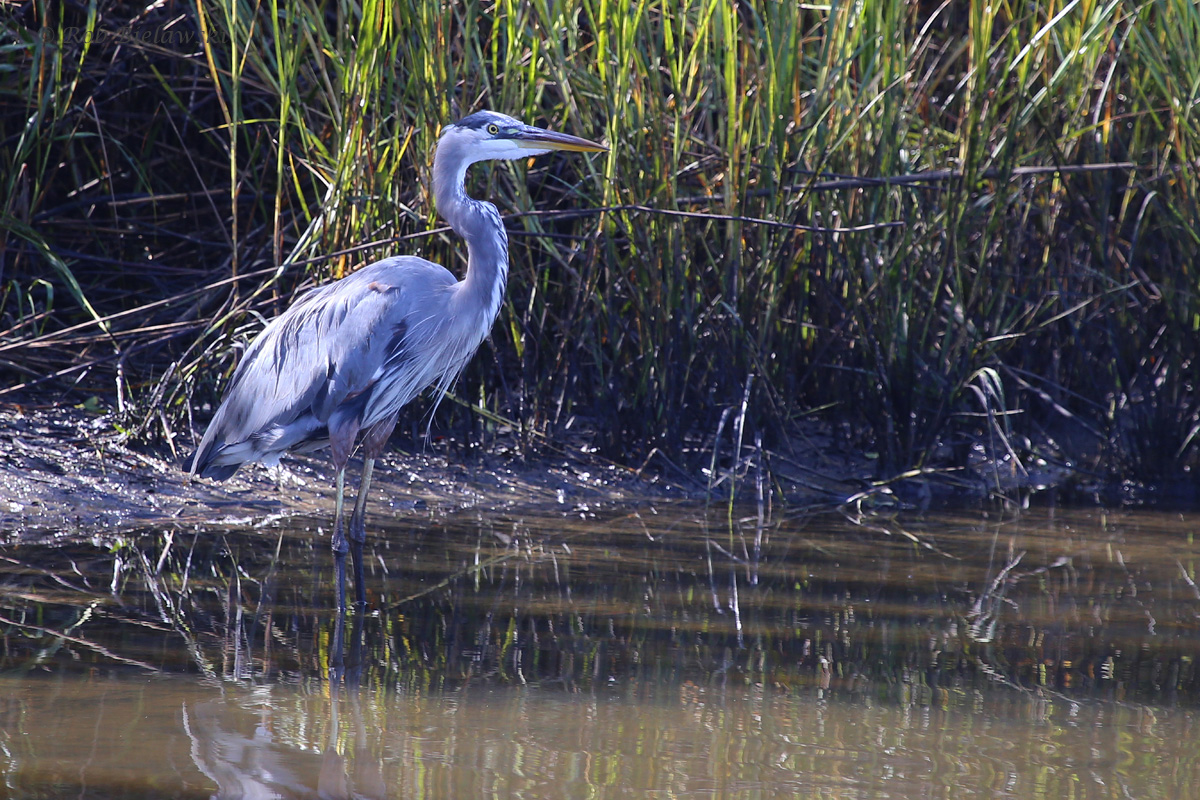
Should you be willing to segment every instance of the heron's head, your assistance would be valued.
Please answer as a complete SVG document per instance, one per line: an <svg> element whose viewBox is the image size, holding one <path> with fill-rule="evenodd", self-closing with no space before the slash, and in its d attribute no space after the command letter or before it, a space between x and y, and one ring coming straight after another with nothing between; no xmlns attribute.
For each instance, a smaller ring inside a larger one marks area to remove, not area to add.
<svg viewBox="0 0 1200 800"><path fill-rule="evenodd" d="M604 146L582 138L527 125L509 116L489 111L480 111L446 126L439 139L438 156L461 165L463 169L469 164L485 160L513 160L537 155L557 150L588 152L600 152L608 150Z"/></svg>

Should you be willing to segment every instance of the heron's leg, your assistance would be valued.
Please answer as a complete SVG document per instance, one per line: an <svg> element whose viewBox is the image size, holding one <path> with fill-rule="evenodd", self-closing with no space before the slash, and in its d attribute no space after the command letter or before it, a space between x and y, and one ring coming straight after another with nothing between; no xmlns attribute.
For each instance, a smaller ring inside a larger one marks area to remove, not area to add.
<svg viewBox="0 0 1200 800"><path fill-rule="evenodd" d="M335 624L333 642L330 652L329 680L333 690L331 697L336 698L336 690L345 674L345 664L343 654L344 623L345 613L337 613L335 617ZM339 612L344 611L344 601L339 607Z"/></svg>
<svg viewBox="0 0 1200 800"><path fill-rule="evenodd" d="M353 511L350 524L349 535L350 542L365 542L365 514L366 500L373 474L375 458L368 455L364 459L361 476L358 496Z"/></svg>
<svg viewBox="0 0 1200 800"><path fill-rule="evenodd" d="M350 524L349 537L351 552L354 559L356 590L356 599L358 603L365 603L365 591L363 575L363 548L366 536L365 529L365 510L374 468L375 462L385 448L398 418L393 416L373 425L366 430L363 438L364 458L359 490Z"/></svg>
<svg viewBox="0 0 1200 800"><path fill-rule="evenodd" d="M343 522L345 470L359 427L356 419L342 421L340 425L330 425L330 435L331 457L336 475L336 489L334 530L331 544L334 552L337 585L338 609L345 610L345 554L349 550Z"/></svg>
<svg viewBox="0 0 1200 800"><path fill-rule="evenodd" d="M345 471L343 467L336 472L336 483L334 530L332 540L332 547L335 553L340 552L344 554L348 549L343 525L344 493L344 477Z"/></svg>
<svg viewBox="0 0 1200 800"><path fill-rule="evenodd" d="M365 594L363 560L363 551L365 540L365 508L374 466L375 458L366 457L363 464L359 490L351 520L349 533L350 551L353 558L356 602L360 604L366 604Z"/></svg>
<svg viewBox="0 0 1200 800"><path fill-rule="evenodd" d="M343 525L344 489L344 466L337 470L336 477L336 491L334 529L332 540L332 547L334 554L337 587L338 609L343 611L346 607L345 598L345 558L348 547Z"/></svg>

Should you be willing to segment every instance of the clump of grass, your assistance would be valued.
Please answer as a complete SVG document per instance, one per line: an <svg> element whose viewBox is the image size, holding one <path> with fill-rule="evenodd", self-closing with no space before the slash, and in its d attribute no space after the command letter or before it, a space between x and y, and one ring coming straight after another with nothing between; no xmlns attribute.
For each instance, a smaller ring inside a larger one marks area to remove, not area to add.
<svg viewBox="0 0 1200 800"><path fill-rule="evenodd" d="M182 10L105 4L92 16L37 3L7 22L1 90L6 243L0 355L21 386L102 393L124 407L143 433L173 430L235 364L236 345L302 288L399 249L462 269L461 247L438 227L424 181L439 124L482 106L610 141L610 156L483 169L479 190L516 215L510 292L489 349L457 386L458 398L531 431L553 434L582 425L607 453L634 462L657 446L697 466L714 456L712 438L735 408L742 441L784 442L809 409L822 408L879 456L881 473L967 461L973 447L1020 460L1024 437L1081 441L1113 469L1161 479L1197 462L1200 410L1193 387L1200 315L1195 268L1200 254L1197 134L1200 10L1185 0L954 5L687 2L439 4L420 0L277 4L215 0ZM108 34L77 46L74 32L123 30L187 33L171 43Z"/></svg>

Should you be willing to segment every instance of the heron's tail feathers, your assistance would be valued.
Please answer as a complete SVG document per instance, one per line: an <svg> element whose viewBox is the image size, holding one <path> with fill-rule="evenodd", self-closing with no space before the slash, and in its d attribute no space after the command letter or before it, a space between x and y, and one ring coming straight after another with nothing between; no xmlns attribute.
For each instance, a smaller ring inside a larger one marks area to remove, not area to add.
<svg viewBox="0 0 1200 800"><path fill-rule="evenodd" d="M211 442L207 434L195 453L185 461L184 467L192 474L223 481L232 476L243 463L260 462L270 466L277 466L281 456L288 452L308 452L328 446L329 436L327 426L309 415L285 425L272 425L240 441L217 441L219 436L214 435Z"/></svg>
<svg viewBox="0 0 1200 800"><path fill-rule="evenodd" d="M185 459L182 467L193 476L197 475L219 481L225 480L232 476L240 467L240 463L214 463L214 448L202 446Z"/></svg>

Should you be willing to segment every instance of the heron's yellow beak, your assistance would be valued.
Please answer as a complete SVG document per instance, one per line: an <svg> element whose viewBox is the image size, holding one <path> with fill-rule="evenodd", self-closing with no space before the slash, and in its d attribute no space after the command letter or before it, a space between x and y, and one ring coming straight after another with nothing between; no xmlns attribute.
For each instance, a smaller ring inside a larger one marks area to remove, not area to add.
<svg viewBox="0 0 1200 800"><path fill-rule="evenodd" d="M578 137L531 126L526 126L515 134L512 138L520 148L540 151L555 150L586 152L606 152L608 148L600 144Z"/></svg>

